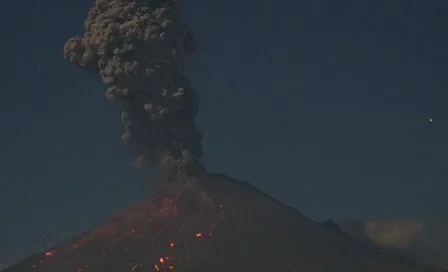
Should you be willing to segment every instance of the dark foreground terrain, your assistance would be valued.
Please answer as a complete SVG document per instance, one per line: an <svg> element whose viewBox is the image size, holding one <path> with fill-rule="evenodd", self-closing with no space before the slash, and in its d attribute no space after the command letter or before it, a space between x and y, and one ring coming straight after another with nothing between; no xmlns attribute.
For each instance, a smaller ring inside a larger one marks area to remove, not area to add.
<svg viewBox="0 0 448 272"><path fill-rule="evenodd" d="M48 251L31 257L3 271L6 272L114 272L137 271L232 272L269 272L273 271L286 272L290 271L311 272L335 271L348 272L376 272L445 271L440 269L425 268L413 262L379 252L347 238L339 232L318 225L297 211L274 200L249 184L237 181L223 175L211 174L193 182L181 178L156 190L149 199L116 215L100 225L75 238Z"/></svg>

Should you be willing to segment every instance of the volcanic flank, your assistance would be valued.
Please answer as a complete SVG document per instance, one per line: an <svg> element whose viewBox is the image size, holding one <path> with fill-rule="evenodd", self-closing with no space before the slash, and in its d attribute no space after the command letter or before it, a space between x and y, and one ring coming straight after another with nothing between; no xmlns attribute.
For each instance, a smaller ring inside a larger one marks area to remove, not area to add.
<svg viewBox="0 0 448 272"><path fill-rule="evenodd" d="M108 220L101 225L45 253L35 256L12 267L4 272L34 271L39 272L63 272L76 271L83 272L168 271L202 272L293 271L318 272L327 271L369 272L439 271L443 270L424 268L414 263L404 261L398 258L382 255L375 251L348 241L337 232L326 231L298 212L272 199L247 183L239 182L223 175L211 174L198 179L193 183L181 176L160 188L148 199Z"/></svg>

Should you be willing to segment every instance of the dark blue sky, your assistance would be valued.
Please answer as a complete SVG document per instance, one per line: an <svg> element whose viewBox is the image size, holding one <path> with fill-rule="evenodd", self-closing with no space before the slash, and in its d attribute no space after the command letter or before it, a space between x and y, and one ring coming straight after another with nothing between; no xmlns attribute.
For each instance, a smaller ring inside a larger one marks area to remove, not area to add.
<svg viewBox="0 0 448 272"><path fill-rule="evenodd" d="M367 219L405 218L428 219L446 218L448 214L447 156L448 150L448 48L448 2L429 0L392 1L318 0L205 1L190 0L183 3L185 16L202 45L198 54L189 61L186 70L203 101L197 122L203 130L207 166L212 171L223 172L240 179L249 181L280 200L297 208L313 219L356 217ZM1 92L0 119L3 127L0 142L0 264L14 262L30 253L66 239L100 222L117 211L148 196L153 186L130 168L131 158L120 138L122 130L119 114L104 96L105 91L99 79L69 65L62 57L62 47L67 37L82 35L84 18L93 1L54 0L0 1L0 88Z"/></svg>

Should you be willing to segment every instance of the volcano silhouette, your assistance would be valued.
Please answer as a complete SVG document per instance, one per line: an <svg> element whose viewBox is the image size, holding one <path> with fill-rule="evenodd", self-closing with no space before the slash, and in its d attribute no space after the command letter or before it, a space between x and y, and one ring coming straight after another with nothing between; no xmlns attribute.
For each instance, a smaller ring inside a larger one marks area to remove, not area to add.
<svg viewBox="0 0 448 272"><path fill-rule="evenodd" d="M286 272L292 271L309 272L328 271L357 272L445 271L437 269L423 267L416 263L380 253L346 238L338 232L323 228L294 209L278 202L246 182L240 182L221 174L208 174L202 177L193 179L178 176L173 182L163 185L154 192L150 198L122 212L83 234L55 247L50 251L35 255L3 271L6 272L102 272L151 271L216 272L269 272L273 271Z"/></svg>

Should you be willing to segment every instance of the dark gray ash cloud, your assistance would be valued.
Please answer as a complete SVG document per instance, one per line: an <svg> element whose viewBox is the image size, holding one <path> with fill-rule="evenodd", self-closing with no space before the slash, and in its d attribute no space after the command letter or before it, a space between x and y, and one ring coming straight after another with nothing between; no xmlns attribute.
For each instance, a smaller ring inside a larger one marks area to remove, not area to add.
<svg viewBox="0 0 448 272"><path fill-rule="evenodd" d="M135 0L131 1L119 0L97 0L94 6L89 12L85 24L85 32L83 36L70 38L64 45L64 56L73 65L99 75L107 88L106 97L118 105L121 111L121 119L125 128L122 139L136 156L135 166L148 166L170 171L176 170L189 175L204 170L202 161L203 155L201 143L202 135L194 122L200 102L196 92L191 86L186 76L179 71L179 66L187 56L196 50L196 42L180 15L178 0Z"/></svg>

